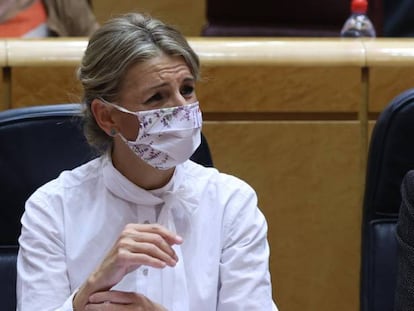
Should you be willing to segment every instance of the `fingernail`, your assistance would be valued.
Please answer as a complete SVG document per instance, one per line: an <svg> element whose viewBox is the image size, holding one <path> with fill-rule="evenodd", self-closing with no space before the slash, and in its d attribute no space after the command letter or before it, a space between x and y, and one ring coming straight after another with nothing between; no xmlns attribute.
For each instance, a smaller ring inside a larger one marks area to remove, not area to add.
<svg viewBox="0 0 414 311"><path fill-rule="evenodd" d="M177 243L182 243L183 242L183 238L182 237L177 235L176 238Z"/></svg>

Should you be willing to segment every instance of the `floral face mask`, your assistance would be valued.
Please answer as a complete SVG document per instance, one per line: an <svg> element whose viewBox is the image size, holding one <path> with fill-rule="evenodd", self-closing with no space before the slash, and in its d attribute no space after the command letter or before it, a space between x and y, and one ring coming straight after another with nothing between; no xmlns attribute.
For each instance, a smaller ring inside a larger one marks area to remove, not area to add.
<svg viewBox="0 0 414 311"><path fill-rule="evenodd" d="M105 103L110 105L123 112L134 115L138 118L139 126L138 137L133 141L129 141L120 133L118 133L123 140L137 156L153 167L164 171L188 160L201 143L201 138L202 116L198 101L192 104L175 107L133 112L115 104L100 99Z"/></svg>

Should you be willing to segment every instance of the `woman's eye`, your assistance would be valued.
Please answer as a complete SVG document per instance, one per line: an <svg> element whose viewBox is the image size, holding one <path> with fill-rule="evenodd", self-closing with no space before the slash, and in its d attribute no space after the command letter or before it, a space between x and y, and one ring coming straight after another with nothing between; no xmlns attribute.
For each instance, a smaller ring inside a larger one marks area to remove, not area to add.
<svg viewBox="0 0 414 311"><path fill-rule="evenodd" d="M147 103L151 103L150 102L162 100L163 97L162 96L160 93L156 93L156 94L150 97L147 101Z"/></svg>
<svg viewBox="0 0 414 311"><path fill-rule="evenodd" d="M186 95L191 95L194 91L194 87L192 86L184 86L181 90L181 94L185 96Z"/></svg>

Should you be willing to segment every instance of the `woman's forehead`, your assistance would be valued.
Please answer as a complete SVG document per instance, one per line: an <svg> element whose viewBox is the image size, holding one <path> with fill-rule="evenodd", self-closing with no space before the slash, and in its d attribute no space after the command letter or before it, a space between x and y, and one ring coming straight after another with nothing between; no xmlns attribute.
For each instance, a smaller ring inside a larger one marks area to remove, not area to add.
<svg viewBox="0 0 414 311"><path fill-rule="evenodd" d="M191 71L187 64L182 57L162 55L150 59L144 62L138 63L135 64L128 69L124 77L124 87L131 87L129 86L137 87L138 85L145 86L151 85L155 83L167 82L170 80L187 78L192 77Z"/></svg>

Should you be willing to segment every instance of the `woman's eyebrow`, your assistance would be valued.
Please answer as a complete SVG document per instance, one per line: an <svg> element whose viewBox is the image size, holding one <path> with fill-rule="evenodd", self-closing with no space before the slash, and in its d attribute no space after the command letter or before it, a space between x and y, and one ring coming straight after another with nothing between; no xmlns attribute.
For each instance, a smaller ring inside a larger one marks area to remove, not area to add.
<svg viewBox="0 0 414 311"><path fill-rule="evenodd" d="M151 90L163 87L168 85L167 81L162 83L158 84L147 87L146 90ZM190 82L194 83L195 81L196 80L192 77L190 76L185 78L181 81L184 82Z"/></svg>
<svg viewBox="0 0 414 311"><path fill-rule="evenodd" d="M146 90L150 90L163 87L169 84L165 82L151 86L147 87Z"/></svg>
<svg viewBox="0 0 414 311"><path fill-rule="evenodd" d="M187 77L183 79L183 82L195 82L195 79L192 77Z"/></svg>

